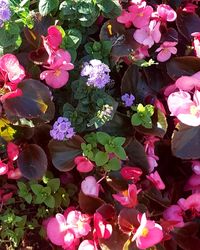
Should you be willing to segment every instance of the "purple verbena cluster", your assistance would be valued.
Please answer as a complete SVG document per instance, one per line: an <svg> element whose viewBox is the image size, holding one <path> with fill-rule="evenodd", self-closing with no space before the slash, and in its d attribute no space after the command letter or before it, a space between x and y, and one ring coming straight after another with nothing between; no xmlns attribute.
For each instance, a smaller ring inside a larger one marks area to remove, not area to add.
<svg viewBox="0 0 200 250"><path fill-rule="evenodd" d="M106 84L110 82L110 78L109 74L110 70L108 66L100 61L101 60L94 59L92 60L90 60L89 63L87 62L84 63L83 68L81 72L81 76L88 76L87 84L88 86L92 86L100 89L105 87Z"/></svg>
<svg viewBox="0 0 200 250"><path fill-rule="evenodd" d="M59 117L55 123L54 122L53 128L50 132L50 134L53 139L59 140L63 140L72 138L75 134L74 129L75 128L71 127L71 123L67 118L63 117Z"/></svg>
<svg viewBox="0 0 200 250"><path fill-rule="evenodd" d="M125 94L121 96L121 99L124 103L125 107L129 107L132 106L135 99L135 97L131 94L125 93Z"/></svg>
<svg viewBox="0 0 200 250"><path fill-rule="evenodd" d="M8 2L4 0L0 0L0 26L2 26L3 22L8 21L10 19L11 15L11 13Z"/></svg>

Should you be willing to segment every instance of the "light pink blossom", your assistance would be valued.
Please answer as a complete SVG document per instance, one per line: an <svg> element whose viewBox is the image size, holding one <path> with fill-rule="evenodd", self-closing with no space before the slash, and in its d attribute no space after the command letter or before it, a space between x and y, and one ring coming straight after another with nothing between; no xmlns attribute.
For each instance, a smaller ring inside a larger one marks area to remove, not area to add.
<svg viewBox="0 0 200 250"><path fill-rule="evenodd" d="M137 199L137 195L140 191L141 190L137 190L137 188L135 184L131 184L128 186L128 190L126 190L117 194L113 194L113 198L116 200L123 206L131 208L136 206L138 202Z"/></svg>
<svg viewBox="0 0 200 250"><path fill-rule="evenodd" d="M147 5L148 6L141 7L136 5L132 5L131 7L130 5L128 9L131 14L132 18L132 20L131 20L133 24L136 28L141 28L149 24L151 15L153 11L153 9L152 7Z"/></svg>
<svg viewBox="0 0 200 250"><path fill-rule="evenodd" d="M86 195L90 195L93 196L98 197L99 194L100 184L98 184L96 180L93 176L89 176L87 177L83 180L81 184L81 188L82 192Z"/></svg>
<svg viewBox="0 0 200 250"><path fill-rule="evenodd" d="M183 123L190 126L199 126L200 124L200 91L196 90L195 90L192 101L191 96L188 92L184 91L181 91L175 92L169 95L168 100L167 99L169 109L171 113L171 115L175 116Z"/></svg>
<svg viewBox="0 0 200 250"><path fill-rule="evenodd" d="M176 12L168 5L164 4L160 4L159 6L158 4L157 11L158 15L161 19L162 21L167 22L171 22L175 21L176 17L177 19L177 15Z"/></svg>
<svg viewBox="0 0 200 250"><path fill-rule="evenodd" d="M172 54L176 54L177 53L177 49L175 47L177 44L177 42L170 42L166 41L155 51L158 52L159 52L157 56L157 60L160 62L164 62L168 60L171 56Z"/></svg>
<svg viewBox="0 0 200 250"><path fill-rule="evenodd" d="M154 43L158 43L159 42L161 38L161 34L159 29L160 27L160 22L155 22L157 21L153 20L151 21L150 21L149 25L145 26L140 29L138 29L135 31L133 36L135 40L139 43L149 47L150 48L152 47Z"/></svg>
<svg viewBox="0 0 200 250"><path fill-rule="evenodd" d="M50 66L45 66L48 70L43 71L40 75L40 79L46 81L46 84L53 88L60 88L64 86L68 81L69 77L69 75L68 71L73 69L74 67L74 65L69 61L71 61L71 57L68 51L65 51L61 49L59 49L56 53L52 63L51 62Z"/></svg>
<svg viewBox="0 0 200 250"><path fill-rule="evenodd" d="M97 250L97 247L96 247L94 242L91 240L83 240L79 246L78 250Z"/></svg>
<svg viewBox="0 0 200 250"><path fill-rule="evenodd" d="M183 211L180 206L176 205L172 205L166 209L163 213L163 218L168 221L173 221L178 223L174 225L177 227L181 227L184 226L183 215Z"/></svg>
<svg viewBox="0 0 200 250"><path fill-rule="evenodd" d="M74 161L77 166L77 170L80 172L85 173L89 172L93 169L94 165L90 160L83 156L77 156L74 160Z"/></svg>
<svg viewBox="0 0 200 250"><path fill-rule="evenodd" d="M200 32L195 32L191 34L194 38L193 44L195 52L197 57L200 57Z"/></svg>
<svg viewBox="0 0 200 250"><path fill-rule="evenodd" d="M178 200L178 204L184 211L189 210L190 210L195 213L200 213L200 193L196 193L191 195L186 199L182 198Z"/></svg>
<svg viewBox="0 0 200 250"><path fill-rule="evenodd" d="M145 213L144 213L141 218L140 225L137 230L133 237L132 241L136 240L136 244L139 249L145 249L151 247L160 242L163 238L163 232L162 227L158 224L151 220L147 220L146 215Z"/></svg>
<svg viewBox="0 0 200 250"><path fill-rule="evenodd" d="M165 185L160 176L158 172L156 170L153 174L152 172L151 174L146 176L148 180L149 179L151 181L158 190L162 190L165 189Z"/></svg>

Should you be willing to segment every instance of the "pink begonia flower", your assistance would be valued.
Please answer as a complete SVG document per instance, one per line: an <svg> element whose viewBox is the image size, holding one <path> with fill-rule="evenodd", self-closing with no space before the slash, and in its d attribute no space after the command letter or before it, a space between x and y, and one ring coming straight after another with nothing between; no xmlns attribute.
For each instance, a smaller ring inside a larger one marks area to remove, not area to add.
<svg viewBox="0 0 200 250"><path fill-rule="evenodd" d="M171 42L165 41L157 50L156 48L156 52L159 52L157 56L157 60L160 62L164 62L168 60L171 56L172 54L176 54L177 53L177 49L175 47L177 44L177 42Z"/></svg>
<svg viewBox="0 0 200 250"><path fill-rule="evenodd" d="M128 190L123 191L118 194L114 194L112 195L114 199L118 201L121 205L127 207L132 208L136 206L138 202L137 198L137 194L141 191L139 190L137 190L137 188L135 184L129 184L128 189Z"/></svg>
<svg viewBox="0 0 200 250"><path fill-rule="evenodd" d="M19 155L19 146L11 142L8 142L7 147L7 152L9 160L13 161L17 160L17 159Z"/></svg>
<svg viewBox="0 0 200 250"><path fill-rule="evenodd" d="M186 5L182 10L185 12L189 13L193 13L193 14L197 11L195 10L199 7L196 5L191 3L187 3Z"/></svg>
<svg viewBox="0 0 200 250"><path fill-rule="evenodd" d="M135 60L139 60L143 59L147 57L149 57L148 46L140 45L140 47L139 47L135 50L133 55Z"/></svg>
<svg viewBox="0 0 200 250"><path fill-rule="evenodd" d="M140 168L131 166L123 166L123 168L121 168L120 173L124 179L128 180L132 180L135 183L140 180L140 176L142 175L142 170Z"/></svg>
<svg viewBox="0 0 200 250"><path fill-rule="evenodd" d="M16 169L12 169L7 172L7 175L8 179L12 179L17 180L21 178L22 176L22 174L19 168L14 168Z"/></svg>
<svg viewBox="0 0 200 250"><path fill-rule="evenodd" d="M123 10L120 16L117 17L117 21L120 23L124 24L126 28L127 28L131 27L132 23L132 13L126 12L128 11Z"/></svg>
<svg viewBox="0 0 200 250"><path fill-rule="evenodd" d="M83 180L81 184L81 188L82 192L86 195L90 195L93 196L98 197L99 194L100 184L98 184L96 180L93 176L89 176L87 177Z"/></svg>
<svg viewBox="0 0 200 250"><path fill-rule="evenodd" d="M200 193L200 175L198 175L194 173L188 180L184 188L185 191L187 191L191 190L193 194L194 193Z"/></svg>
<svg viewBox="0 0 200 250"><path fill-rule="evenodd" d="M72 70L74 67L74 66L71 62L70 64L71 58L71 57L68 51L65 51L61 49L59 49L56 53L53 62L50 66L44 66L49 69L44 71L40 74L40 79L43 80L45 79L47 85L48 85L53 88L60 88L64 86L67 82L69 78L69 75L68 70Z"/></svg>
<svg viewBox="0 0 200 250"><path fill-rule="evenodd" d="M193 100L191 100L191 96L188 92L184 91L180 91L170 94L167 101L169 109L171 113L171 115L175 116L183 123L190 126L199 126L200 124L200 91L196 90L195 91L193 96Z"/></svg>
<svg viewBox="0 0 200 250"><path fill-rule="evenodd" d="M197 214L200 213L200 193L196 193L191 195L186 199L182 198L177 201L179 202L177 202L180 207L185 211L187 210L191 210L195 215L197 211Z"/></svg>
<svg viewBox="0 0 200 250"><path fill-rule="evenodd" d="M69 224L71 229L72 229L76 237L77 238L81 238L79 237L85 236L91 231L90 220L91 220L89 216L87 214L83 214L79 211L75 210L74 211L70 211L67 216L66 220L67 224Z"/></svg>
<svg viewBox="0 0 200 250"><path fill-rule="evenodd" d="M89 172L93 169L94 165L90 160L83 156L77 156L74 160L74 161L77 166L77 170L80 172L85 173Z"/></svg>
<svg viewBox="0 0 200 250"><path fill-rule="evenodd" d="M56 214L56 216L50 219L47 224L46 227L48 239L54 244L60 246L64 245L64 237L66 233L68 228L67 226L65 217L61 214Z"/></svg>
<svg viewBox="0 0 200 250"><path fill-rule="evenodd" d="M83 240L79 246L78 250L98 250L93 241L91 240L84 240L84 242Z"/></svg>
<svg viewBox="0 0 200 250"><path fill-rule="evenodd" d="M151 6L139 7L136 5L131 5L133 6L129 6L128 10L131 14L132 18L132 20L131 20L133 24L136 28L141 28L149 24L151 15L153 11L153 8Z"/></svg>
<svg viewBox="0 0 200 250"><path fill-rule="evenodd" d="M145 26L140 29L138 29L135 31L133 36L135 40L139 43L149 47L150 48L152 47L154 43L158 43L159 42L161 38L161 34L159 29L160 27L160 22L156 22L155 20L151 20L148 26Z"/></svg>
<svg viewBox="0 0 200 250"><path fill-rule="evenodd" d="M141 218L140 225L137 230L133 237L132 241L136 240L136 244L138 248L143 249L145 249L151 247L160 242L163 238L163 231L161 226L153 221L149 220L147 220L146 215L145 213L144 213Z"/></svg>
<svg viewBox="0 0 200 250"><path fill-rule="evenodd" d="M174 227L180 227L184 226L183 215L183 211L180 206L176 205L172 205L166 209L163 213L163 218L168 221L173 221L178 223L174 225L176 226Z"/></svg>
<svg viewBox="0 0 200 250"><path fill-rule="evenodd" d="M192 169L195 174L200 175L200 161L195 160L193 161L192 162Z"/></svg>
<svg viewBox="0 0 200 250"><path fill-rule="evenodd" d="M3 163L0 159L0 176L6 174L7 173L9 169L7 164Z"/></svg>
<svg viewBox="0 0 200 250"><path fill-rule="evenodd" d="M162 180L158 172L156 170L153 174L152 172L151 174L146 176L148 180L149 179L151 181L158 190L162 190L165 189L165 185Z"/></svg>
<svg viewBox="0 0 200 250"><path fill-rule="evenodd" d="M102 238L106 239L110 238L110 237L112 233L112 225L108 223L107 222L102 216L100 213L96 212L94 215L94 226L95 232L98 238Z"/></svg>
<svg viewBox="0 0 200 250"><path fill-rule="evenodd" d="M194 37L194 39L193 44L195 52L197 57L200 57L200 32L195 32L190 35Z"/></svg>
<svg viewBox="0 0 200 250"><path fill-rule="evenodd" d="M161 19L161 21L167 22L171 22L175 21L175 20L177 17L177 15L175 11L168 5L164 4L160 4L159 6L158 4L157 11L158 15Z"/></svg>
<svg viewBox="0 0 200 250"><path fill-rule="evenodd" d="M66 232L64 236L64 244L62 246L63 250L64 249L76 250L76 247L79 243L79 239L77 238L76 237L73 230L69 228Z"/></svg>

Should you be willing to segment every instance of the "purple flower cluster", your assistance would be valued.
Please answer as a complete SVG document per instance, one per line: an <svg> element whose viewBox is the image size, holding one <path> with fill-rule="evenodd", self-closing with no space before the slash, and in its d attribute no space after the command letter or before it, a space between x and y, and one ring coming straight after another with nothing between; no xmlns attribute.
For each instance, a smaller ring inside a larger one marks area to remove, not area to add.
<svg viewBox="0 0 200 250"><path fill-rule="evenodd" d="M133 102L134 102L135 98L132 94L125 93L125 94L121 96L121 98L124 103L125 107L129 107L132 106Z"/></svg>
<svg viewBox="0 0 200 250"><path fill-rule="evenodd" d="M51 137L54 139L59 140L63 140L72 138L75 134L74 130L71 126L71 123L67 118L63 117L59 117L55 123L54 122L53 128L50 132Z"/></svg>
<svg viewBox="0 0 200 250"><path fill-rule="evenodd" d="M0 26L2 26L3 22L8 21L10 19L11 15L11 13L8 2L5 0L0 0Z"/></svg>
<svg viewBox="0 0 200 250"><path fill-rule="evenodd" d="M83 68L81 72L81 76L88 76L87 84L88 86L92 86L100 89L105 87L106 84L110 82L110 78L109 74L110 70L108 66L100 61L101 60L94 59L89 62L84 63Z"/></svg>

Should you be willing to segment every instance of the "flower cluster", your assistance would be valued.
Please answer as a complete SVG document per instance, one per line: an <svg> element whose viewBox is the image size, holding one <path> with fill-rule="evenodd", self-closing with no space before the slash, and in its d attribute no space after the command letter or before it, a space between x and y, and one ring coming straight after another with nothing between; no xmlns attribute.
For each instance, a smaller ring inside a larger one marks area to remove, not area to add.
<svg viewBox="0 0 200 250"><path fill-rule="evenodd" d="M11 17L11 12L8 2L5 0L1 0L0 3L0 26L2 26L4 22L9 20Z"/></svg>
<svg viewBox="0 0 200 250"><path fill-rule="evenodd" d="M55 123L53 124L53 128L50 132L50 136L51 135L53 139L60 140L64 140L72 138L75 134L73 127L71 127L71 123L67 118L63 117L59 117Z"/></svg>
<svg viewBox="0 0 200 250"><path fill-rule="evenodd" d="M109 74L110 70L108 66L100 61L101 60L94 59L92 60L90 60L89 63L87 62L84 63L81 73L81 76L85 76L88 77L87 80L87 84L88 86L92 86L100 89L105 87L110 81L110 77Z"/></svg>

